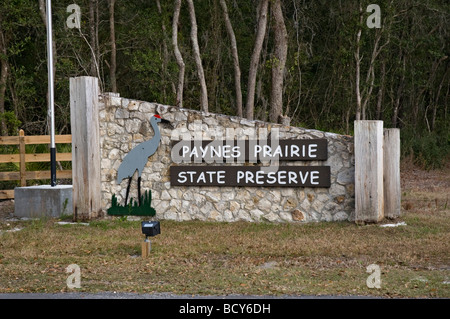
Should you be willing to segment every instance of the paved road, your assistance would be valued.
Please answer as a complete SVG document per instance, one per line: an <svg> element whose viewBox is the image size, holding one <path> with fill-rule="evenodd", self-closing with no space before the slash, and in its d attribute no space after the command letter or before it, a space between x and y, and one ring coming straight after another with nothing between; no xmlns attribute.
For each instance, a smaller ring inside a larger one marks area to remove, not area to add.
<svg viewBox="0 0 450 319"><path fill-rule="evenodd" d="M218 299L216 300L224 299L282 299L380 299L380 297L360 296L316 296L300 295L298 296L290 295L272 296L268 295L264 296L244 295L227 295L223 296L201 295L177 295L170 293L162 293L144 294L120 292L105 292L95 293L73 292L69 292L65 293L0 293L0 299L174 299Z"/></svg>

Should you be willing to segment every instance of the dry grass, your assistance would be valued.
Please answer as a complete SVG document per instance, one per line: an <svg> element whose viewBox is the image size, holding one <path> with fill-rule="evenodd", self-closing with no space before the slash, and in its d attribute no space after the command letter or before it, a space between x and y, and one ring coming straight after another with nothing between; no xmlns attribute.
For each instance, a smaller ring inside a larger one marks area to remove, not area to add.
<svg viewBox="0 0 450 319"><path fill-rule="evenodd" d="M323 223L307 225L185 222L181 223L162 221L162 234L153 239L151 256L146 259L140 258L140 244L143 239L139 222L107 221L92 222L90 226L75 225L61 226L50 220L29 222L22 231L2 234L0 245L0 292L48 292L67 291L65 267L76 262L81 267L82 291L130 291L145 292L160 291L195 294L225 294L236 293L259 294L361 294L415 297L449 297L448 289L449 273L448 261L449 226L445 212L428 216L417 214L407 214L403 219L408 226L393 228L381 228L377 225L359 226L349 223ZM374 262L382 268L382 289L368 289L365 283L367 276L366 267Z"/></svg>
<svg viewBox="0 0 450 319"><path fill-rule="evenodd" d="M444 200L448 194L440 191L450 189L449 170L437 174L433 180L442 181L438 189L432 188L425 182L404 180L403 206L411 205L396 222L404 221L407 225L393 228L383 228L378 225L358 226L352 223L280 224L185 222L161 221L161 234L152 239L152 251L149 258L140 258L140 247L143 240L139 222L123 221L93 221L88 225L57 225L54 220L40 220L24 222L0 222L0 229L24 228L19 232L3 232L0 236L0 292L51 292L68 291L66 280L69 274L64 271L69 264L78 264L81 269L81 291L92 292L103 291L168 292L188 294L250 294L254 295L305 294L371 295L397 297L450 297L450 273L449 250L450 236L449 207ZM366 266L377 263L381 268L381 289L369 289L366 284Z"/></svg>

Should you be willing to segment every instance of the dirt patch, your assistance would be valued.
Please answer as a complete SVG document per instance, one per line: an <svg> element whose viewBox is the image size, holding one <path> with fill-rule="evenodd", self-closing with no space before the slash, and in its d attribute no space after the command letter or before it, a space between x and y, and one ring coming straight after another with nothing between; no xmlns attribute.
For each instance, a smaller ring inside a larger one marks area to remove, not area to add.
<svg viewBox="0 0 450 319"><path fill-rule="evenodd" d="M3 220L8 219L13 217L14 211L14 200L1 200L0 203L0 220Z"/></svg>
<svg viewBox="0 0 450 319"><path fill-rule="evenodd" d="M402 190L409 191L422 191L437 192L447 194L449 194L448 190L450 189L450 164L447 164L443 169L430 171L424 170L407 162L401 164L401 182Z"/></svg>
<svg viewBox="0 0 450 319"><path fill-rule="evenodd" d="M402 200L402 205L405 210L410 210L416 208L436 208L447 210L450 206L450 158L443 169L428 171L420 168L414 165L409 161L403 161L401 165L401 178Z"/></svg>

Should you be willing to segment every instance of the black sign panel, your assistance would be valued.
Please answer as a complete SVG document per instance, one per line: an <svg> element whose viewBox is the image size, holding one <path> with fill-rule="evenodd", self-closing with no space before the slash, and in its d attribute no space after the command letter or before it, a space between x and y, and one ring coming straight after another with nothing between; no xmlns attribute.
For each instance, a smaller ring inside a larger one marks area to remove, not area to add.
<svg viewBox="0 0 450 319"><path fill-rule="evenodd" d="M273 167L251 166L170 166L170 180L171 186L262 186L303 187L330 187L330 166L283 166Z"/></svg>
<svg viewBox="0 0 450 319"><path fill-rule="evenodd" d="M242 163L248 161L255 163L258 161L267 162L272 160L287 161L299 160L306 161L316 160L320 161L327 160L328 155L326 139L298 139L294 140L284 139L275 141L267 140L246 140L226 141L222 140L206 141L182 141L174 143L172 147L172 159L177 163L199 163L203 162L212 163L229 163L233 162Z"/></svg>

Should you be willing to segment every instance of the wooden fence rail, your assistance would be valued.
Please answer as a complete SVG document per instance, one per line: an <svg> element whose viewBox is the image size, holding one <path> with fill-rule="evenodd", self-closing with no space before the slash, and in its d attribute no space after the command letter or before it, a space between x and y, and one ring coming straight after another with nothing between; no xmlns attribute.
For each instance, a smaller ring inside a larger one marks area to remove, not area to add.
<svg viewBox="0 0 450 319"><path fill-rule="evenodd" d="M0 181L20 180L20 186L26 186L26 181L36 179L50 179L50 171L26 171L26 163L37 162L50 162L50 153L26 154L25 149L25 145L38 144L50 144L50 135L32 136L25 136L24 131L20 129L19 136L0 136L0 145L19 145L19 154L0 154L0 163L19 163L20 170L11 172L0 172ZM55 135L55 143L59 144L64 143L72 143L72 135ZM57 178L68 179L72 179L72 170L57 170L56 174ZM56 161L72 161L72 153L56 153ZM0 199L14 199L14 190L0 190Z"/></svg>

